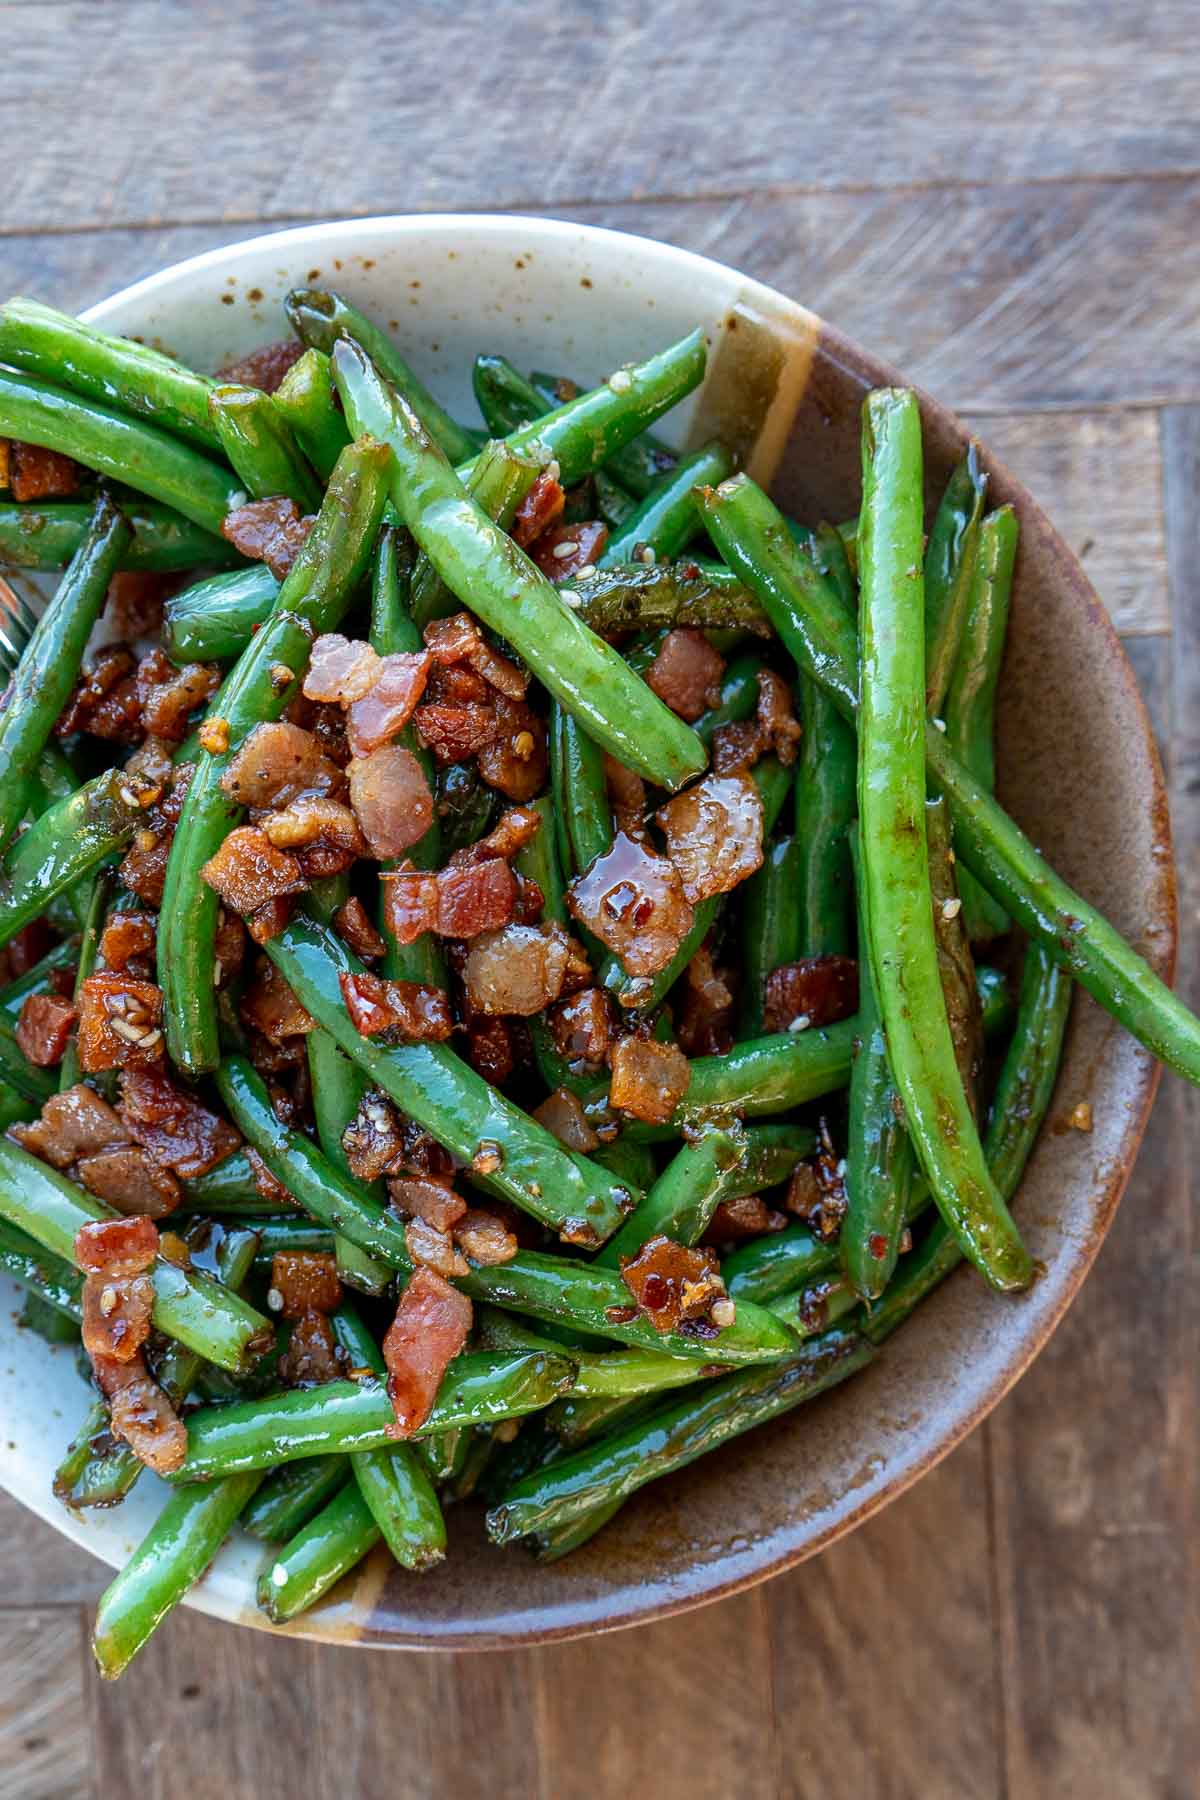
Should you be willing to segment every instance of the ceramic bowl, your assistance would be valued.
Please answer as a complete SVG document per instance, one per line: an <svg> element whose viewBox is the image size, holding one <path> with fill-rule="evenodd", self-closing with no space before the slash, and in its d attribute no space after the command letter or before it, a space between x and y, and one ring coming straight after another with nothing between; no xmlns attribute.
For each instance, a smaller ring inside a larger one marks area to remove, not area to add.
<svg viewBox="0 0 1200 1800"><path fill-rule="evenodd" d="M1052 1121L1087 1099L1095 1117L1091 1134L1047 1128L1018 1195L1019 1222L1043 1273L1025 1296L1000 1300L963 1268L924 1306L865 1376L635 1497L613 1524L577 1554L550 1568L486 1545L480 1513L467 1506L451 1514L452 1553L441 1569L420 1579L371 1561L291 1629L301 1635L380 1646L485 1647L544 1641L631 1624L724 1595L813 1554L903 1492L985 1416L1043 1347L1091 1266L1131 1169L1156 1085L1157 1066L1082 994L1075 1003ZM88 316L111 331L143 336L206 370L286 333L279 300L295 284L333 283L396 332L412 362L458 415L471 419L470 363L481 350L593 380L702 324L713 345L707 384L668 424L680 444L720 434L799 519L842 518L858 510L859 408L865 388L903 379L799 304L719 264L663 244L574 224L516 217L418 216L336 223L257 238L177 265L102 302ZM1005 469L988 456L992 502L1011 501L1020 516L1021 543L999 713L1000 795L1061 871L1169 977L1175 944L1174 888L1165 797L1157 753L1130 668L1082 569L1036 504ZM0 1306L0 1481L28 1506L111 1565L125 1561L163 1497L149 1476L121 1509L70 1516L51 1499L51 1473L88 1400L70 1357L13 1326L14 1297ZM263 1548L245 1539L227 1545L189 1602L226 1619L262 1625L252 1597ZM924 398L928 498L935 499L968 435L951 413Z"/></svg>

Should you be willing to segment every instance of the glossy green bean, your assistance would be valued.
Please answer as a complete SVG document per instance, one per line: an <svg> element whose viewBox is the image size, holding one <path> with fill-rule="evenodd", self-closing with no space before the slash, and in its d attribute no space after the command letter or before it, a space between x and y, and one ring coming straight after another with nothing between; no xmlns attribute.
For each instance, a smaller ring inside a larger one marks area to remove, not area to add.
<svg viewBox="0 0 1200 1800"><path fill-rule="evenodd" d="M351 440L344 417L336 405L329 357L320 350L309 348L288 370L274 395L276 405L291 429L293 436L321 481L328 482L339 456Z"/></svg>
<svg viewBox="0 0 1200 1800"><path fill-rule="evenodd" d="M244 1152L239 1150L202 1175L189 1178L184 1182L183 1212L241 1216L270 1215L278 1211L278 1201L264 1196L259 1188L253 1168Z"/></svg>
<svg viewBox="0 0 1200 1800"><path fill-rule="evenodd" d="M225 455L253 501L282 496L293 500L303 513L315 512L320 503L321 491L293 438L290 428L271 395L255 387L226 384L215 387L210 397L210 411Z"/></svg>
<svg viewBox="0 0 1200 1800"><path fill-rule="evenodd" d="M661 1234L686 1245L694 1245L706 1230L718 1205L728 1196L745 1161L747 1149L745 1133L735 1122L728 1126L704 1125L676 1154L633 1213L597 1255L597 1264L618 1269L623 1258L633 1258L648 1240Z"/></svg>
<svg viewBox="0 0 1200 1800"><path fill-rule="evenodd" d="M267 1475L241 1516L241 1525L250 1535L270 1543L288 1542L344 1486L353 1479L346 1459L335 1456L318 1456L288 1463Z"/></svg>
<svg viewBox="0 0 1200 1800"><path fill-rule="evenodd" d="M536 422L564 469L563 482L568 485L587 469L576 469L573 460L555 440L555 422L568 413L582 425L585 409L594 429L601 429L611 409L606 394L628 399L636 392L639 396L639 421L636 431L624 431L617 442L607 435L603 453L598 459L609 475L638 500L644 498L661 477L675 465L675 453L646 429L703 379L704 367L704 341L698 331L646 362L617 372L617 377L587 392L571 379L533 371L530 382L546 403L558 410ZM655 389L657 384L678 387L670 399Z"/></svg>
<svg viewBox="0 0 1200 1800"><path fill-rule="evenodd" d="M82 1320L81 1301L82 1277L68 1262L46 1249L26 1233L0 1219L0 1270L77 1324Z"/></svg>
<svg viewBox="0 0 1200 1800"><path fill-rule="evenodd" d="M164 609L162 638L164 651L177 663L228 659L241 654L257 629L272 614L280 585L265 564L258 563L207 577L167 599Z"/></svg>
<svg viewBox="0 0 1200 1800"><path fill-rule="evenodd" d="M530 458L514 452L503 441L487 443L473 464L465 490L486 516L504 533L510 530L520 505L537 479L539 465ZM411 595L411 614L419 635L430 622L460 611L462 604L423 549L413 571Z"/></svg>
<svg viewBox="0 0 1200 1800"><path fill-rule="evenodd" d="M700 523L692 493L695 485L715 485L732 473L733 459L722 445L713 443L680 459L674 468L660 476L618 531L612 534L597 566L603 569L634 560L651 560L639 554L643 549L652 552L656 561L667 561L678 556L699 531Z"/></svg>
<svg viewBox="0 0 1200 1800"><path fill-rule="evenodd" d="M628 765L672 790L706 766L703 748L689 729L629 669L618 653L581 624L540 571L471 499L410 408L392 396L362 351L349 341L334 350L334 372L352 427L372 430L392 447L391 492L398 512L452 591L470 596L473 613L508 640L540 681L578 718L591 735Z"/></svg>
<svg viewBox="0 0 1200 1800"><path fill-rule="evenodd" d="M763 1035L766 979L774 969L800 958L802 915L798 899L804 850L798 838L786 837L765 845L763 866L744 884L741 900L741 965L742 991L738 1022L738 1035L746 1039Z"/></svg>
<svg viewBox="0 0 1200 1800"><path fill-rule="evenodd" d="M696 1362L647 1349L631 1348L601 1351L573 1350L570 1354L578 1372L570 1391L572 1401L623 1401L694 1382L699 1377ZM531 1329L518 1317L487 1305L476 1309L476 1328L479 1347L497 1351L560 1351L561 1345Z"/></svg>
<svg viewBox="0 0 1200 1800"><path fill-rule="evenodd" d="M802 677L798 684L799 711L803 732L795 779L795 840L797 847L796 887L799 955L851 954L853 950L853 892L846 832L856 813L856 736L828 695L816 683Z"/></svg>
<svg viewBox="0 0 1200 1800"><path fill-rule="evenodd" d="M371 1084L328 1034L319 1029L309 1032L306 1046L318 1140L325 1158L351 1179L349 1164L341 1140ZM338 1270L342 1280L361 1292L377 1296L385 1292L392 1275L391 1266L372 1256L341 1234L335 1244Z"/></svg>
<svg viewBox="0 0 1200 1800"><path fill-rule="evenodd" d="M767 627L759 603L738 580L717 566L693 557L674 562L622 563L597 568L593 576L564 583L559 590L591 629L609 638L630 630L642 631L687 626L700 629L727 629L767 636Z"/></svg>
<svg viewBox="0 0 1200 1800"><path fill-rule="evenodd" d="M203 1487L185 1487L171 1495L141 1544L101 1597L93 1629L92 1646L99 1673L106 1679L115 1679L124 1671L164 1618L204 1572L263 1477L258 1470Z"/></svg>
<svg viewBox="0 0 1200 1800"><path fill-rule="evenodd" d="M127 781L120 769L109 769L87 782L67 798L52 805L8 849L0 863L0 945L45 912L50 902L89 877L100 863L125 849L142 815L137 805L130 803Z"/></svg>
<svg viewBox="0 0 1200 1800"><path fill-rule="evenodd" d="M281 1549L260 1575L257 1585L257 1602L273 1623L280 1624L308 1610L367 1556L382 1538L380 1528L357 1485L349 1481Z"/></svg>
<svg viewBox="0 0 1200 1800"><path fill-rule="evenodd" d="M765 1304L836 1269L840 1260L837 1239L827 1240L803 1224L791 1224L782 1231L754 1239L730 1253L722 1262L722 1274L731 1297Z"/></svg>
<svg viewBox="0 0 1200 1800"><path fill-rule="evenodd" d="M966 456L952 473L930 531L924 559L926 704L932 715L941 715L962 638L974 579L978 539L987 481L979 465L979 446L972 441ZM861 522L859 552L861 562Z"/></svg>
<svg viewBox="0 0 1200 1800"><path fill-rule="evenodd" d="M200 566L233 567L242 560L231 544L194 524L171 508L132 497L121 500L121 510L133 534L118 563L118 568L160 572L187 570ZM23 503L0 500L0 563L32 570L50 571L66 566L84 541L92 512L91 506L81 502L32 501Z"/></svg>

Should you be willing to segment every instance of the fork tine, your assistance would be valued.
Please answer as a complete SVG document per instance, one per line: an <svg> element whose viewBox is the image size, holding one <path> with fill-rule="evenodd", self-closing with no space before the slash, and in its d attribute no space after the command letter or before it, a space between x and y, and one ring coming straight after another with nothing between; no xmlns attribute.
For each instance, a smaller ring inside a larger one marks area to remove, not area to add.
<svg viewBox="0 0 1200 1800"><path fill-rule="evenodd" d="M28 601L7 579L0 577L0 671L7 675L11 675L41 616ZM44 605L39 593L36 598Z"/></svg>

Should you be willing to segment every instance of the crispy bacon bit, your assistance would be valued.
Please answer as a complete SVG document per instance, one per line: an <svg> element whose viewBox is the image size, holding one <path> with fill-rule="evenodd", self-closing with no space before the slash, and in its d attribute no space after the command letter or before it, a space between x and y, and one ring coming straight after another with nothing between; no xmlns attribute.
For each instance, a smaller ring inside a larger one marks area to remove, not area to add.
<svg viewBox="0 0 1200 1800"><path fill-rule="evenodd" d="M762 865L764 816L762 800L752 776L743 773L730 776L706 776L659 809L656 817L666 836L668 856L678 871L686 898L692 903L730 891Z"/></svg>
<svg viewBox="0 0 1200 1800"><path fill-rule="evenodd" d="M135 835L132 845L118 871L121 882L147 904L157 908L161 904L166 867L170 847L194 769L194 764L186 763L160 776L169 783L164 797L146 812L144 825ZM145 772L152 780L160 764L159 754L149 741L132 757L126 767L126 775L132 779L131 772L146 754L152 752L152 760L145 765Z"/></svg>
<svg viewBox="0 0 1200 1800"><path fill-rule="evenodd" d="M424 1424L432 1410L445 1369L465 1346L472 1326L472 1303L429 1268L418 1268L402 1295L393 1320L384 1339L383 1352L388 1372L387 1390L396 1419L388 1434L398 1438L408 1438Z"/></svg>
<svg viewBox="0 0 1200 1800"><path fill-rule="evenodd" d="M118 911L111 914L100 939L99 955L108 969L120 973L135 959L147 959L153 957L156 945L156 920L148 913Z"/></svg>
<svg viewBox="0 0 1200 1800"><path fill-rule="evenodd" d="M336 932L357 955L365 960L371 960L384 956L386 948L385 940L372 923L360 899L352 895L333 915L333 925Z"/></svg>
<svg viewBox="0 0 1200 1800"><path fill-rule="evenodd" d="M645 831L646 789L642 777L618 762L612 755L606 752L604 760L606 784L617 830L636 839L642 837Z"/></svg>
<svg viewBox="0 0 1200 1800"><path fill-rule="evenodd" d="M187 1455L187 1432L165 1393L150 1377L140 1353L125 1363L99 1353L91 1358L97 1382L110 1404L109 1425L113 1436L128 1444L140 1461L158 1475L168 1475L179 1468Z"/></svg>
<svg viewBox="0 0 1200 1800"><path fill-rule="evenodd" d="M544 471L536 479L515 513L511 533L515 542L524 549L530 546L550 528L562 515L565 504L565 492L557 478Z"/></svg>
<svg viewBox="0 0 1200 1800"><path fill-rule="evenodd" d="M503 1086L512 1075L517 1063L517 1052L514 1035L514 1022L502 1017L477 1016L467 1023L467 1056L472 1068L494 1086Z"/></svg>
<svg viewBox="0 0 1200 1800"><path fill-rule="evenodd" d="M537 835L541 825L540 815L531 808L516 806L505 810L492 830L471 847L455 854L453 861L473 862L495 858L509 861Z"/></svg>
<svg viewBox="0 0 1200 1800"><path fill-rule="evenodd" d="M323 1314L314 1310L303 1313L293 1327L287 1348L279 1362L280 1379L289 1387L303 1387L323 1384L336 1379L343 1371L331 1324Z"/></svg>
<svg viewBox="0 0 1200 1800"><path fill-rule="evenodd" d="M266 393L274 393L291 367L304 352L304 345L297 339L292 338L261 347L230 363L218 371L216 379L223 383L254 387Z"/></svg>
<svg viewBox="0 0 1200 1800"><path fill-rule="evenodd" d="M85 1224L76 1234L74 1252L76 1264L85 1274L134 1275L149 1269L158 1253L159 1235L152 1222L143 1217L117 1220L99 1220Z"/></svg>
<svg viewBox="0 0 1200 1800"><path fill-rule="evenodd" d="M315 521L311 516L302 517L295 502L280 495L266 499L250 502L229 512L222 523L220 534L247 558L265 562L276 579L282 582L290 571Z"/></svg>
<svg viewBox="0 0 1200 1800"><path fill-rule="evenodd" d="M77 1167L78 1179L92 1194L114 1206L126 1216L142 1216L155 1220L167 1216L180 1205L183 1195L178 1182L169 1169L157 1165L142 1148L119 1146L102 1150L81 1159Z"/></svg>
<svg viewBox="0 0 1200 1800"><path fill-rule="evenodd" d="M444 1041L453 1031L453 1021L447 997L442 989L408 981L386 980L367 972L344 972L338 977L343 999L355 1029L364 1037L382 1036L389 1041L410 1042Z"/></svg>
<svg viewBox="0 0 1200 1800"><path fill-rule="evenodd" d="M709 708L720 704L720 683L725 667L725 661L699 630L687 626L669 630L645 678L647 684L676 714L689 722L694 722Z"/></svg>
<svg viewBox="0 0 1200 1800"><path fill-rule="evenodd" d="M283 721L257 725L239 746L221 779L221 790L235 803L258 809L286 807L301 795L342 793L346 779L338 766L324 755L314 733Z"/></svg>
<svg viewBox="0 0 1200 1800"><path fill-rule="evenodd" d="M540 925L508 924L499 930L482 934L474 940L462 972L472 1007L485 1014L509 1014L526 1017L540 1013L560 995L567 964L569 941L566 931L554 922Z"/></svg>
<svg viewBox="0 0 1200 1800"><path fill-rule="evenodd" d="M426 1175L392 1176L387 1183L391 1206L405 1218L419 1219L439 1232L449 1232L467 1212L466 1202L448 1186Z"/></svg>
<svg viewBox="0 0 1200 1800"><path fill-rule="evenodd" d="M409 945L428 932L437 932L439 913L439 878L432 873L405 870L384 875L384 906L387 929L399 945Z"/></svg>
<svg viewBox="0 0 1200 1800"><path fill-rule="evenodd" d="M791 690L778 672L764 668L757 671L758 692L756 719L764 751L770 750L785 766L795 762L802 731L793 711Z"/></svg>
<svg viewBox="0 0 1200 1800"><path fill-rule="evenodd" d="M547 1019L558 1054L571 1063L581 1063L595 1067L603 1063L607 1057L612 1035L612 1006L608 995L599 987L589 986L551 1007Z"/></svg>
<svg viewBox="0 0 1200 1800"><path fill-rule="evenodd" d="M256 964L254 979L239 1002L238 1010L243 1021L273 1043L280 1043L289 1038L315 1030L315 1022L298 1000L286 980L269 958L260 956Z"/></svg>
<svg viewBox="0 0 1200 1800"><path fill-rule="evenodd" d="M156 659L162 657L162 652L155 652L139 664L138 675L139 692L143 694L141 723L146 732L168 743L181 743L187 734L189 716L216 692L221 680L220 668L215 664L189 663L178 669L167 663L165 671Z"/></svg>
<svg viewBox="0 0 1200 1800"><path fill-rule="evenodd" d="M105 622L114 637L131 642L157 635L161 628L164 601L178 586L178 579L168 574L144 570L121 570L114 575L109 584L104 611Z"/></svg>
<svg viewBox="0 0 1200 1800"><path fill-rule="evenodd" d="M424 630L425 643L433 659L444 667L463 665L472 670L493 689L512 701L519 702L524 699L529 679L528 673L489 646L473 616L466 611L432 622Z"/></svg>
<svg viewBox="0 0 1200 1800"><path fill-rule="evenodd" d="M129 1362L136 1356L149 1335L155 1296L153 1284L147 1273L110 1266L85 1276L81 1297L83 1346L90 1356L104 1356L120 1362Z"/></svg>
<svg viewBox="0 0 1200 1800"><path fill-rule="evenodd" d="M608 528L602 521L593 520L571 525L559 525L545 532L531 547L528 554L550 581L557 583L573 578L582 568L595 564L604 551L608 538Z"/></svg>
<svg viewBox="0 0 1200 1800"><path fill-rule="evenodd" d="M716 1210L702 1241L708 1246L748 1240L783 1230L787 1223L786 1215L773 1209L758 1195L748 1195L721 1202Z"/></svg>
<svg viewBox="0 0 1200 1800"><path fill-rule="evenodd" d="M159 1070L130 1068L121 1072L121 1116L130 1136L149 1153L155 1162L186 1180L196 1179L216 1166L239 1148L240 1137L235 1127L180 1090Z"/></svg>
<svg viewBox="0 0 1200 1800"><path fill-rule="evenodd" d="M435 1227L418 1216L407 1221L405 1228L405 1241L410 1256L414 1263L435 1271L438 1275L447 1279L468 1274L469 1268L463 1256L456 1248L449 1232Z"/></svg>
<svg viewBox="0 0 1200 1800"><path fill-rule="evenodd" d="M710 945L706 942L694 955L685 973L684 985L685 995L677 1033L681 1049L690 1057L724 1053L732 1046L734 995L729 971L714 967Z"/></svg>
<svg viewBox="0 0 1200 1800"><path fill-rule="evenodd" d="M259 946L264 946L283 930L291 916L292 902L291 897L279 897L266 901L246 918L246 928L252 940Z"/></svg>
<svg viewBox="0 0 1200 1800"><path fill-rule="evenodd" d="M117 743L137 744L144 735L140 719L141 703L134 674L135 661L128 648L121 644L108 644L98 649L90 669L82 673L55 727L56 734L63 738L81 730Z"/></svg>
<svg viewBox="0 0 1200 1800"><path fill-rule="evenodd" d="M77 1043L80 1065L86 1074L116 1067L131 1066L143 1067L157 1062L164 1053L161 1027L162 991L157 985L119 974L96 974L86 979L80 987Z"/></svg>
<svg viewBox="0 0 1200 1800"><path fill-rule="evenodd" d="M320 635L313 643L308 670L303 683L303 694L310 699L325 702L334 702L347 707L367 694L378 679L383 661L368 642L349 639L339 632Z"/></svg>
<svg viewBox="0 0 1200 1800"><path fill-rule="evenodd" d="M221 907L218 914L218 923L214 941L216 985L220 987L227 986L240 970L245 956L247 937L246 929L241 919L235 914Z"/></svg>
<svg viewBox="0 0 1200 1800"><path fill-rule="evenodd" d="M261 1198L270 1205L286 1210L295 1210L296 1204L288 1189L269 1170L259 1154L247 1144L242 1150L250 1166L256 1188Z"/></svg>
<svg viewBox="0 0 1200 1800"><path fill-rule="evenodd" d="M690 1249L663 1235L650 1238L634 1258L621 1258L621 1275L640 1311L660 1333L681 1330L687 1335L715 1336L718 1328L712 1317L714 1306L727 1297L716 1254L710 1249Z"/></svg>
<svg viewBox="0 0 1200 1800"><path fill-rule="evenodd" d="M273 1254L269 1306L286 1318L299 1319L307 1310L329 1315L341 1304L343 1292L334 1254L308 1251L281 1251Z"/></svg>
<svg viewBox="0 0 1200 1800"><path fill-rule="evenodd" d="M110 1146L129 1143L128 1133L118 1113L94 1090L81 1083L52 1096L45 1102L39 1120L12 1126L11 1134L26 1150L59 1169L66 1169L80 1157L93 1154Z"/></svg>
<svg viewBox="0 0 1200 1800"><path fill-rule="evenodd" d="M429 749L440 766L466 762L494 740L497 729L496 715L491 707L475 702L460 704L430 701L419 706L412 716L422 743Z"/></svg>
<svg viewBox="0 0 1200 1800"><path fill-rule="evenodd" d="M392 653L381 660L376 679L369 692L349 706L347 718L347 740L352 756L362 758L394 739L408 722L425 689L431 662L428 654Z"/></svg>
<svg viewBox="0 0 1200 1800"><path fill-rule="evenodd" d="M437 876L437 907L435 928L438 935L471 940L485 931L499 929L511 919L518 897L518 884L508 864L501 859L495 858L479 864L444 868Z"/></svg>
<svg viewBox="0 0 1200 1800"><path fill-rule="evenodd" d="M342 1135L342 1148L354 1177L371 1184L397 1162L404 1148L404 1138L398 1113L390 1101L377 1088L364 1093L352 1120Z"/></svg>
<svg viewBox="0 0 1200 1800"><path fill-rule="evenodd" d="M805 1222L820 1237L828 1241L836 1236L847 1207L844 1165L836 1156L826 1121L822 1118L819 1128L819 1149L814 1159L798 1164L790 1180L785 1204L788 1210Z"/></svg>
<svg viewBox="0 0 1200 1800"><path fill-rule="evenodd" d="M301 891L304 885L296 857L274 848L262 830L252 826L243 826L231 831L216 853L201 869L202 878L233 911L245 916L252 914L269 902Z"/></svg>
<svg viewBox="0 0 1200 1800"><path fill-rule="evenodd" d="M15 1033L18 1044L28 1061L39 1067L52 1067L60 1063L69 1043L71 1029L77 1015L73 1001L53 993L29 995L23 1002Z"/></svg>
<svg viewBox="0 0 1200 1800"><path fill-rule="evenodd" d="M631 977L652 976L669 963L691 927L693 915L674 864L623 832L617 836L610 851L596 859L572 884L568 894L569 909L584 927L616 954Z"/></svg>
<svg viewBox="0 0 1200 1800"><path fill-rule="evenodd" d="M365 852L365 844L353 813L347 805L328 796L309 794L294 799L284 809L263 814L258 823L271 844L278 849L306 849L317 844L332 849L348 851L352 858Z"/></svg>
<svg viewBox="0 0 1200 1800"><path fill-rule="evenodd" d="M423 837L433 823L433 799L426 776L415 754L398 744L386 744L365 758L357 759L350 764L350 799L355 815L374 856L382 858L398 857Z"/></svg>
<svg viewBox="0 0 1200 1800"><path fill-rule="evenodd" d="M765 988L764 1027L770 1033L824 1026L850 1016L857 1010L859 1001L858 965L854 959L827 953L780 966L768 974Z"/></svg>
<svg viewBox="0 0 1200 1800"><path fill-rule="evenodd" d="M80 466L69 457L57 451L18 440L10 440L8 446L9 484L12 498L20 503L33 500L69 498L78 491L81 475Z"/></svg>
<svg viewBox="0 0 1200 1800"><path fill-rule="evenodd" d="M668 1122L690 1084L691 1070L688 1060L676 1046L636 1037L626 1037L617 1041L611 1055L612 1078L609 1098L611 1106L647 1123L660 1124Z"/></svg>
<svg viewBox="0 0 1200 1800"><path fill-rule="evenodd" d="M579 1098L567 1088L558 1088L551 1093L531 1115L561 1143L569 1149L587 1154L599 1147L600 1138L589 1122Z"/></svg>
<svg viewBox="0 0 1200 1800"><path fill-rule="evenodd" d="M511 1261L518 1251L518 1241L501 1220L487 1210L467 1209L453 1229L453 1237L460 1250L475 1264L481 1266L497 1266Z"/></svg>
<svg viewBox="0 0 1200 1800"><path fill-rule="evenodd" d="M548 771L548 754L543 723L529 707L500 699L496 711L497 732L492 741L479 750L477 760L480 775L487 784L517 802L529 801L545 787Z"/></svg>

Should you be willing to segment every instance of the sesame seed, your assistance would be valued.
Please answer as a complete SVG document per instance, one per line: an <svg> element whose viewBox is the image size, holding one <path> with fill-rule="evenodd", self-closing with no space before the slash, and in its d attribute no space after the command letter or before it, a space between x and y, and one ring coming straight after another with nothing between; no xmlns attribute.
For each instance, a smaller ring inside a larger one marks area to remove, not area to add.
<svg viewBox="0 0 1200 1800"><path fill-rule="evenodd" d="M594 564L588 563L580 567L575 574L576 583L586 583L595 579L598 571Z"/></svg>
<svg viewBox="0 0 1200 1800"><path fill-rule="evenodd" d="M269 1309L277 1312L282 1310L283 1306L283 1297L281 1292L277 1288L271 1287L267 1294L267 1304Z"/></svg>
<svg viewBox="0 0 1200 1800"><path fill-rule="evenodd" d="M522 731L513 739L513 750L518 759L523 761L528 760L533 753L536 746L534 736L528 731Z"/></svg>
<svg viewBox="0 0 1200 1800"><path fill-rule="evenodd" d="M805 1012L793 1018L786 1027L789 1032L796 1033L808 1029L811 1023L811 1016Z"/></svg>
<svg viewBox="0 0 1200 1800"><path fill-rule="evenodd" d="M100 1310L103 1316L108 1317L115 1309L118 1303L118 1296L116 1288L111 1285L106 1285L101 1292L99 1302Z"/></svg>
<svg viewBox="0 0 1200 1800"><path fill-rule="evenodd" d="M638 559L643 565L652 566L656 563L656 551L651 545L642 545L637 553Z"/></svg>
<svg viewBox="0 0 1200 1800"><path fill-rule="evenodd" d="M130 807L138 807L139 803L137 794L127 785L122 785L119 790L119 795L124 804Z"/></svg>
<svg viewBox="0 0 1200 1800"><path fill-rule="evenodd" d="M536 1198L541 1197L543 1191L540 1182L533 1180L528 1185L528 1191L531 1197Z"/></svg>
<svg viewBox="0 0 1200 1800"><path fill-rule="evenodd" d="M156 1048L162 1037L161 1029L155 1028L144 1034L141 1040L141 1047L147 1051Z"/></svg>
<svg viewBox="0 0 1200 1800"><path fill-rule="evenodd" d="M248 500L248 496L246 492L241 490L236 490L229 498L227 511L233 511L246 504Z"/></svg>
<svg viewBox="0 0 1200 1800"><path fill-rule="evenodd" d="M557 560L564 560L578 552L580 547L578 541L572 540L565 540L555 545L552 550L552 556Z"/></svg>
<svg viewBox="0 0 1200 1800"><path fill-rule="evenodd" d="M713 1324L722 1330L730 1327L734 1324L736 1316L736 1310L734 1302L728 1298L720 1298L711 1307L710 1316Z"/></svg>
<svg viewBox="0 0 1200 1800"><path fill-rule="evenodd" d="M944 734L947 729L945 721L935 716L931 721L935 728Z"/></svg>
<svg viewBox="0 0 1200 1800"><path fill-rule="evenodd" d="M632 376L627 369L618 369L608 378L608 384L611 390L616 393L626 393L632 388Z"/></svg>
<svg viewBox="0 0 1200 1800"><path fill-rule="evenodd" d="M223 965L221 959L217 958L214 962L213 983L214 987L219 987L223 971Z"/></svg>
<svg viewBox="0 0 1200 1800"><path fill-rule="evenodd" d="M563 603L567 606L573 609L578 609L582 604L582 600L579 595L568 590L560 590Z"/></svg>
<svg viewBox="0 0 1200 1800"><path fill-rule="evenodd" d="M955 897L943 901L941 907L941 913L944 920L950 921L957 917L962 908L961 898Z"/></svg>
<svg viewBox="0 0 1200 1800"><path fill-rule="evenodd" d="M1072 1128L1081 1132L1090 1133L1093 1128L1093 1111L1091 1105L1086 1102L1080 1102L1072 1111L1069 1122Z"/></svg>
<svg viewBox="0 0 1200 1800"><path fill-rule="evenodd" d="M543 472L548 479L552 481L558 481L561 473L559 460L555 459L551 459L545 467Z"/></svg>
<svg viewBox="0 0 1200 1800"><path fill-rule="evenodd" d="M272 686L277 692L281 692L289 686L294 678L293 672L285 663L276 663L271 666L269 678Z"/></svg>

